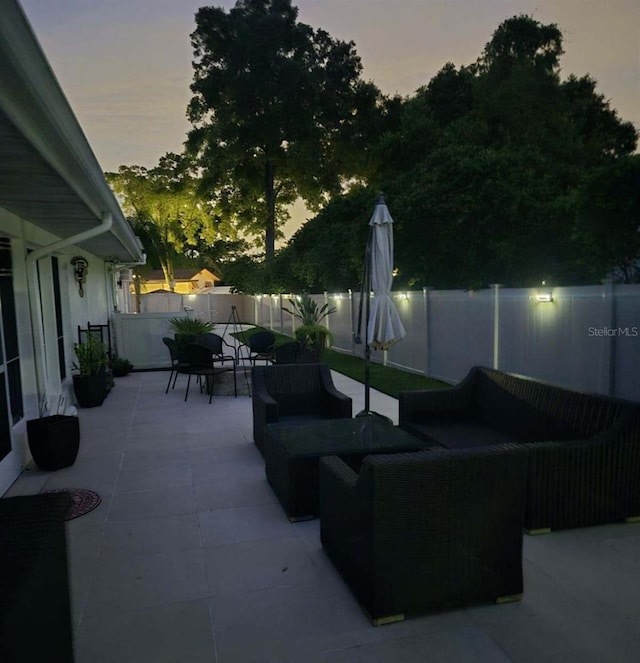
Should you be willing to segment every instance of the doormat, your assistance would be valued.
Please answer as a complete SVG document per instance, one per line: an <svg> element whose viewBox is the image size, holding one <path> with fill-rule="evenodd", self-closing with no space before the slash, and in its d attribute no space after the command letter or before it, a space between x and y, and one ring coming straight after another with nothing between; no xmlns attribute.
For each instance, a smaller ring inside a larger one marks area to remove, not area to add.
<svg viewBox="0 0 640 663"><path fill-rule="evenodd" d="M55 489L51 490L41 491L44 493L65 493L70 495L72 499L72 505L65 519L67 521L72 520L88 513L96 508L101 502L101 498L99 494L93 491L86 489Z"/></svg>

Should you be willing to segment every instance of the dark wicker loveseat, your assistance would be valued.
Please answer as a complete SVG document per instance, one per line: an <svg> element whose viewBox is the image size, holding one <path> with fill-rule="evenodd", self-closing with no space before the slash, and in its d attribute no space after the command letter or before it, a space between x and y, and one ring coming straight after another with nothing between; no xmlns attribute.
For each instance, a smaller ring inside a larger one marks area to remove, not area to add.
<svg viewBox="0 0 640 663"><path fill-rule="evenodd" d="M279 422L302 422L315 419L348 418L352 417L352 399L335 389L328 365L324 364L285 364L252 368L252 398L254 442L264 456L264 429L267 424Z"/></svg>
<svg viewBox="0 0 640 663"><path fill-rule="evenodd" d="M74 657L66 540L65 517L71 505L71 496L61 493L0 498L0 644L0 662L5 663L33 663L40 662L73 663Z"/></svg>
<svg viewBox="0 0 640 663"><path fill-rule="evenodd" d="M442 449L366 457L357 473L338 456L325 457L320 462L320 501L321 541L326 552L376 626L398 620L408 614L492 600L501 602L520 598L523 590L522 565L523 520L528 453L522 446L505 444L479 449L446 450Z"/></svg>
<svg viewBox="0 0 640 663"><path fill-rule="evenodd" d="M604 396L578 392L537 380L475 366L457 387L436 391L404 392L399 395L399 426L414 435L447 448L480 447L498 442L515 442L526 445L530 452L525 519L525 527L530 533L635 520L640 514L640 404Z"/></svg>

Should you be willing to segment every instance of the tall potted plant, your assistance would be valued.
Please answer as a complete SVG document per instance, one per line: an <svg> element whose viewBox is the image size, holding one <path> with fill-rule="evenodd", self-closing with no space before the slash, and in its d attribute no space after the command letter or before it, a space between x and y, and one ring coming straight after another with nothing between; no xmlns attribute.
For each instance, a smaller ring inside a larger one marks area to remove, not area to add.
<svg viewBox="0 0 640 663"><path fill-rule="evenodd" d="M74 344L74 348L77 359L73 366L77 373L73 375L74 392L79 405L83 407L93 407L101 405L106 397L108 389L108 380L107 369L108 361L106 345L102 342L97 334L89 332L82 343Z"/></svg>
<svg viewBox="0 0 640 663"><path fill-rule="evenodd" d="M199 335L211 332L215 329L215 324L211 322L205 321L195 318L194 319L185 317L177 318L178 317L169 319L170 327L174 333L179 352L182 352L187 344L194 341Z"/></svg>
<svg viewBox="0 0 640 663"><path fill-rule="evenodd" d="M305 362L320 362L325 348L333 342L333 336L327 327L321 324L323 320L336 311L336 307L331 307L326 303L321 306L307 293L303 293L299 298L293 299L289 298L290 307L282 306L284 311L294 316L302 324L293 332L300 345L299 360Z"/></svg>

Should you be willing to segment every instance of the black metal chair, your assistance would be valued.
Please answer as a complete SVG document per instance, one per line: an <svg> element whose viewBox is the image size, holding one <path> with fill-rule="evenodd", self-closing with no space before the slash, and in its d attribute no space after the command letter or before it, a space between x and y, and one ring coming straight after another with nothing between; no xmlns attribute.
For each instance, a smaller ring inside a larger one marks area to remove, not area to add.
<svg viewBox="0 0 640 663"><path fill-rule="evenodd" d="M187 401L190 385L191 375L197 376L200 382L200 390L206 387L209 397L209 404L211 403L213 394L213 385L216 373L219 369L215 369L213 356L210 349L202 345L195 343L188 343L185 348L185 352L188 364L188 368L187 372L188 376L187 387L185 393L185 402Z"/></svg>
<svg viewBox="0 0 640 663"><path fill-rule="evenodd" d="M352 418L352 399L339 391L334 386L329 367L324 364L288 364L252 367L252 402L254 442L262 454L264 445L264 429L267 424L278 422L303 423L310 420L341 418Z"/></svg>
<svg viewBox="0 0 640 663"><path fill-rule="evenodd" d="M273 361L273 356L275 340L275 336L272 332L266 331L260 331L250 336L247 341L247 345L249 349L249 360L251 364L255 365L256 360L263 360L268 363Z"/></svg>
<svg viewBox="0 0 640 663"><path fill-rule="evenodd" d="M219 364L224 367L225 362L231 362L233 372L234 386L234 394L237 398L237 386L236 369L238 360L235 348L224 340L223 336L213 333L207 333L197 336L196 343L205 347L211 352L214 365ZM225 348L230 348L234 354L225 354Z"/></svg>
<svg viewBox="0 0 640 663"><path fill-rule="evenodd" d="M300 347L300 343L297 341L290 341L274 348L272 361L276 364L294 364L298 362Z"/></svg>
<svg viewBox="0 0 640 663"><path fill-rule="evenodd" d="M169 350L171 359L171 370L165 393L168 393L169 387L174 388L178 373L186 374L189 368L189 364L183 354L180 350L175 340L168 337L163 337L163 342ZM172 383L172 377L173 379L173 386Z"/></svg>

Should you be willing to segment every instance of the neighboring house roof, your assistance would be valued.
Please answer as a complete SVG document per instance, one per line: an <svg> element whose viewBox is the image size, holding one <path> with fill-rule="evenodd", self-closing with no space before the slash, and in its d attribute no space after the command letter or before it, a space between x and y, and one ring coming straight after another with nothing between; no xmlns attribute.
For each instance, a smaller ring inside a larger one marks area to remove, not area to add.
<svg viewBox="0 0 640 663"><path fill-rule="evenodd" d="M206 268L198 270L191 268L174 269L174 281L192 281L200 278L216 282L221 279ZM154 270L147 275L144 279L147 283L158 281L164 281L164 273L160 270Z"/></svg>
<svg viewBox="0 0 640 663"><path fill-rule="evenodd" d="M99 256L126 262L137 262L143 259L142 246L125 217L62 90L59 85L17 0L0 0L0 163L0 205L24 219L64 239L99 226L103 218L113 217L113 224L107 232L78 243L84 249Z"/></svg>

